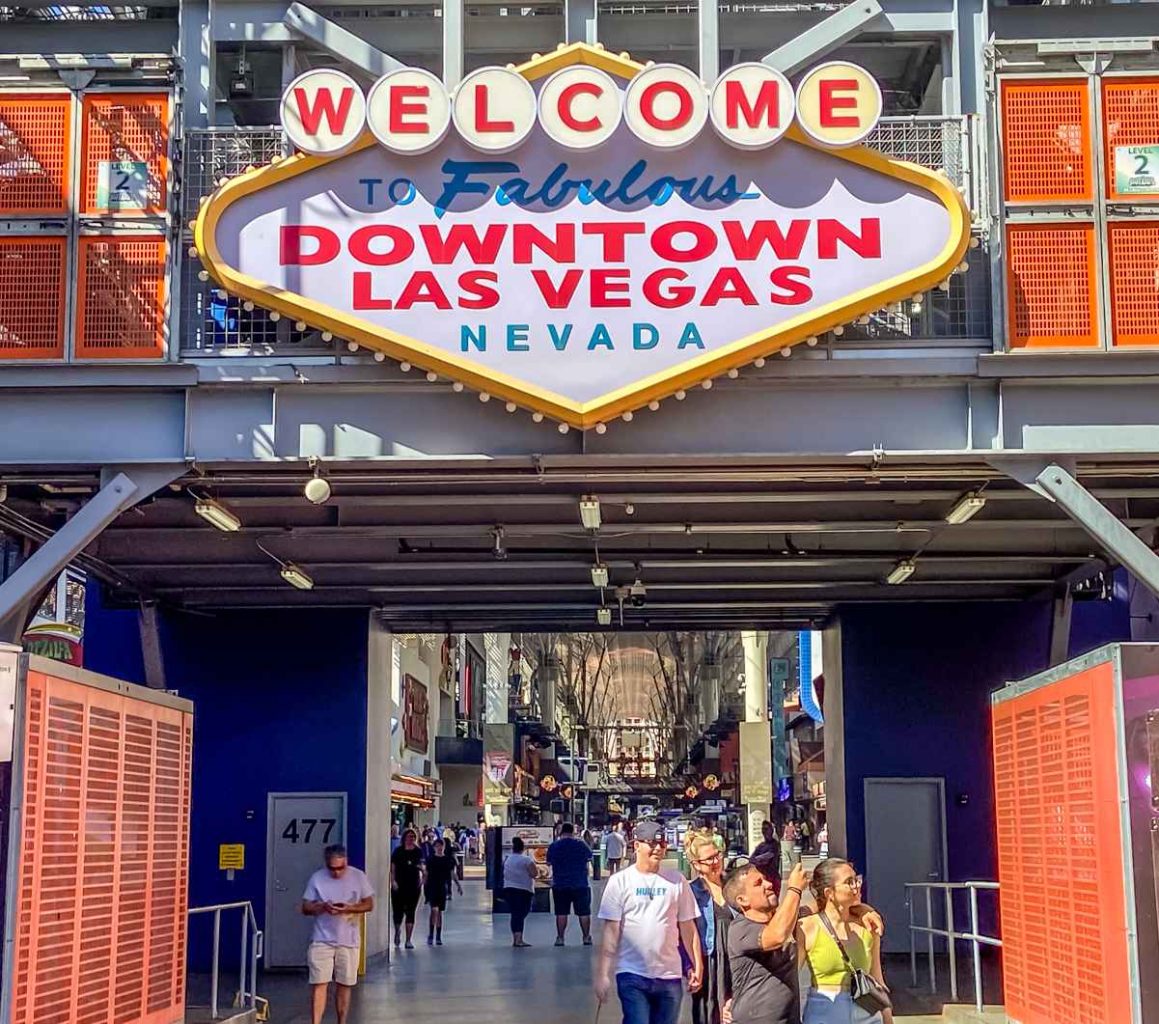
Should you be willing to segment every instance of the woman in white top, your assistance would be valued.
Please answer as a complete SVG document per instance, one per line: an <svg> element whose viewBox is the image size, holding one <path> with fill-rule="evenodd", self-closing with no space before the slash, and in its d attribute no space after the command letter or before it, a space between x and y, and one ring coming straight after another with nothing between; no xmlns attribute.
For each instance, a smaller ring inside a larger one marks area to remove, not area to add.
<svg viewBox="0 0 1159 1024"><path fill-rule="evenodd" d="M503 863L502 894L510 910L510 924L514 948L526 948L531 945L523 941L524 924L531 907L535 883L539 873L535 861L524 853L524 844L522 838L516 837L512 841L512 852L505 857Z"/></svg>

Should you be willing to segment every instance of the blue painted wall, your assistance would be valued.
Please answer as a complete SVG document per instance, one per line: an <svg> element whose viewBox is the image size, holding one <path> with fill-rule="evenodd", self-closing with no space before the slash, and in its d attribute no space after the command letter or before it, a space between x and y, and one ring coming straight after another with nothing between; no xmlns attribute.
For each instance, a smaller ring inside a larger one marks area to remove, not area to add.
<svg viewBox="0 0 1159 1024"><path fill-rule="evenodd" d="M1110 600L1077 601L1072 604L1072 619L1067 656L1072 658L1111 642L1132 640L1129 592L1132 581L1126 570L1120 569L1115 571L1113 578L1112 596Z"/></svg>
<svg viewBox="0 0 1159 1024"><path fill-rule="evenodd" d="M190 906L252 900L260 921L264 921L267 794L274 791L345 791L348 795L348 844L353 862L362 863L365 848L367 617L365 610L305 611L285 610L200 616L168 612L163 618L161 635L167 685L195 703L191 844ZM136 612L105 609L97 593L88 600L85 653L86 667L139 683L143 676ZM219 843L245 843L247 867L230 883L216 865ZM194 949L195 966L203 958Z"/></svg>

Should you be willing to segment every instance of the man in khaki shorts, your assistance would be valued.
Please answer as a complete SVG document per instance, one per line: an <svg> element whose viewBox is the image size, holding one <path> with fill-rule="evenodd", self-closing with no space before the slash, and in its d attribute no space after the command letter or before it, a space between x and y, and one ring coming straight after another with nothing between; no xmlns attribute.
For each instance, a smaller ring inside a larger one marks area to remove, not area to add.
<svg viewBox="0 0 1159 1024"><path fill-rule="evenodd" d="M338 1024L345 1024L358 971L360 939L358 915L370 912L374 906L374 892L366 874L347 864L347 851L343 845L331 845L324 850L324 866L310 877L303 896L302 913L315 918L307 957L312 1006L312 1024L321 1024L325 1012L329 983L336 982L335 1005Z"/></svg>

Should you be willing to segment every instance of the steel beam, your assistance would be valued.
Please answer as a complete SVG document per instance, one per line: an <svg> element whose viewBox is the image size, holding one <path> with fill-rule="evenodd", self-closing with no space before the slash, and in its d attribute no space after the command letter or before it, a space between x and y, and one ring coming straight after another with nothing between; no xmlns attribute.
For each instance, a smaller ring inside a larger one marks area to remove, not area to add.
<svg viewBox="0 0 1159 1024"><path fill-rule="evenodd" d="M719 5L718 0L699 0L698 9L698 36L699 70L701 78L708 83L713 83L720 74L720 50Z"/></svg>
<svg viewBox="0 0 1159 1024"><path fill-rule="evenodd" d="M462 79L464 72L464 9L463 0L443 0L442 8L443 36L443 82L450 89L456 87Z"/></svg>
<svg viewBox="0 0 1159 1024"><path fill-rule="evenodd" d="M183 72L183 113L184 129L213 127L215 121L215 41L212 30L214 14L214 0L181 0L178 15L178 50ZM121 30L131 27L132 23L116 26Z"/></svg>
<svg viewBox="0 0 1159 1024"><path fill-rule="evenodd" d="M883 8L877 0L856 0L762 58L763 62L787 75L791 75L857 36L884 14Z"/></svg>
<svg viewBox="0 0 1159 1024"><path fill-rule="evenodd" d="M1068 659L1073 603L1073 592L1068 584L1061 594L1056 595L1053 604L1049 659L1049 665L1053 667Z"/></svg>
<svg viewBox="0 0 1159 1024"><path fill-rule="evenodd" d="M598 41L598 5L596 0L565 0L565 41L570 44L580 42L592 45Z"/></svg>
<svg viewBox="0 0 1159 1024"><path fill-rule="evenodd" d="M1034 483L1038 490L1056 503L1152 592L1159 597L1159 556L1133 532L1131 528L1120 520L1075 479L1072 473L1055 462L1044 468L1035 478Z"/></svg>
<svg viewBox="0 0 1159 1024"><path fill-rule="evenodd" d="M97 493L63 526L22 564L0 587L0 641L16 642L22 635L32 611L31 603L100 532L124 511L183 473L186 467L169 465L161 467L140 467L112 475Z"/></svg>
<svg viewBox="0 0 1159 1024"><path fill-rule="evenodd" d="M313 43L336 58L377 78L390 71L404 68L404 64L375 47L363 39L302 4L295 2L289 5L283 19L288 29L295 35Z"/></svg>

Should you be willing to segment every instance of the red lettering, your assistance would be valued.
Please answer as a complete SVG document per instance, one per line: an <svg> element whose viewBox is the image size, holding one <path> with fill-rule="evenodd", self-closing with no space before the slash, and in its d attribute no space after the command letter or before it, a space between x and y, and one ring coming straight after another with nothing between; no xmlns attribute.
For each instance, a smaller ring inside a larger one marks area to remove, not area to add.
<svg viewBox="0 0 1159 1024"><path fill-rule="evenodd" d="M390 299L375 299L372 294L373 288L372 274L368 271L355 271L352 276L353 293L352 300L352 309L357 310L387 310L394 307Z"/></svg>
<svg viewBox="0 0 1159 1024"><path fill-rule="evenodd" d="M817 220L818 254L819 259L837 259L838 242L842 243L853 252L864 258L876 259L881 257L881 243L880 222L879 218L861 218L860 223L860 234L835 219L821 219Z"/></svg>
<svg viewBox="0 0 1159 1024"><path fill-rule="evenodd" d="M774 79L762 82L755 102L751 104L741 81L729 80L725 83L726 125L732 129L738 128L742 114L748 128L756 128L763 123L770 128L780 128L779 81Z"/></svg>
<svg viewBox="0 0 1159 1024"><path fill-rule="evenodd" d="M328 263L338 256L341 246L337 234L328 228L299 225L283 225L280 230L280 265L315 265ZM302 242L306 238L318 244L312 253L302 253Z"/></svg>
<svg viewBox="0 0 1159 1024"><path fill-rule="evenodd" d="M770 295L770 300L777 304L796 305L808 302L813 296L813 290L807 282L811 274L807 267L798 265L785 265L775 268L770 274L770 281L775 289L784 289L784 294L773 291Z"/></svg>
<svg viewBox="0 0 1159 1024"><path fill-rule="evenodd" d="M475 130L480 133L491 132L513 132L515 128L514 121L493 121L489 118L488 109L488 90L486 84L478 83L475 87Z"/></svg>
<svg viewBox="0 0 1159 1024"><path fill-rule="evenodd" d="M722 267L717 271L705 292L700 304L704 306L714 306L727 299L740 300L744 305L753 306L757 305L758 301L738 268L734 267Z"/></svg>
<svg viewBox="0 0 1159 1024"><path fill-rule="evenodd" d="M803 219L795 219L790 222L787 235L777 221L759 220L754 222L749 233L745 234L744 227L739 221L723 221L723 230L736 260L754 260L759 258L764 245L768 243L777 259L799 259L808 233L810 221Z"/></svg>
<svg viewBox="0 0 1159 1024"><path fill-rule="evenodd" d="M855 79L824 79L819 82L819 123L824 128L860 127L860 118L856 115L840 115L835 112L840 109L856 109L858 84ZM853 95L838 95L852 91Z"/></svg>
<svg viewBox="0 0 1159 1024"><path fill-rule="evenodd" d="M548 307L554 309L566 308L570 304L582 277L583 271L578 269L567 270L564 274L561 284L557 286L553 283L550 276L545 270L535 269L530 272Z"/></svg>
<svg viewBox="0 0 1159 1024"><path fill-rule="evenodd" d="M693 112L693 99L687 88L681 83L673 81L659 81L645 87L640 98L640 113L646 123L657 130L669 131L683 127L691 120ZM662 118L657 115L655 108L659 95L669 92L677 97L679 106L676 114L669 118Z"/></svg>
<svg viewBox="0 0 1159 1024"><path fill-rule="evenodd" d="M441 286L437 280L433 271L416 271L408 280L397 300L396 308L401 310L408 309L419 303L429 303L441 310L451 310L451 304Z"/></svg>
<svg viewBox="0 0 1159 1024"><path fill-rule="evenodd" d="M458 304L461 308L470 309L487 309L492 308L498 304L499 296L497 289L491 286L497 284L498 278L496 272L475 270L466 272L459 276L458 283L461 290L471 296L461 298Z"/></svg>
<svg viewBox="0 0 1159 1024"><path fill-rule="evenodd" d="M430 130L429 120L416 121L407 119L416 116L424 117L429 111L426 102L407 102L416 97L429 97L430 89L425 85L394 85L389 88L388 123L391 134L420 134Z"/></svg>
<svg viewBox="0 0 1159 1024"><path fill-rule="evenodd" d="M472 263L494 264L507 230L507 224L493 224L486 227L481 238L474 224L453 225L447 229L445 237L441 235L436 225L425 224L420 226L420 232L432 263L437 265L452 263L462 250L466 250Z"/></svg>
<svg viewBox="0 0 1159 1024"><path fill-rule="evenodd" d="M622 308L630 306L631 300L626 297L613 297L616 296L625 296L629 288L628 279L630 272L627 268L621 269L612 269L600 268L589 271L590 289L590 305L594 308Z"/></svg>
<svg viewBox="0 0 1159 1024"><path fill-rule="evenodd" d="M293 93L297 107L299 120L305 132L312 135L317 134L322 118L325 117L329 131L334 134L342 134L345 129L355 91L350 87L342 88L337 106L335 106L332 91L327 88L319 88L315 94L313 107L309 103L309 96L305 88L295 87Z"/></svg>
<svg viewBox="0 0 1159 1024"><path fill-rule="evenodd" d="M575 98L580 95L586 95L598 97L603 94L603 88L598 84L591 82L577 82L564 88L560 94L557 106L557 112L560 119L567 128L579 132L593 132L603 126L599 118L595 116L582 120L576 118L572 111L572 104Z"/></svg>
<svg viewBox="0 0 1159 1024"><path fill-rule="evenodd" d="M602 259L607 262L625 262L625 240L628 235L644 234L646 229L644 223L634 222L623 223L605 222L583 223L581 230L586 235L600 235L603 240Z"/></svg>
<svg viewBox="0 0 1159 1024"><path fill-rule="evenodd" d="M651 245L654 252L662 259L674 262L697 262L710 256L717 249L718 237L711 226L697 221L672 221L657 228L651 237ZM674 243L675 237L681 234L689 234L693 236L693 244L687 248L678 248Z"/></svg>
<svg viewBox="0 0 1159 1024"><path fill-rule="evenodd" d="M348 247L351 255L360 263L375 266L387 266L399 264L409 258L415 250L414 240L407 230L395 225L370 225L356 230L349 236ZM376 252L371 249L371 242L381 238L391 241L391 249L387 252Z"/></svg>
<svg viewBox="0 0 1159 1024"><path fill-rule="evenodd" d="M662 308L676 308L690 303L695 295L695 287L691 285L675 285L669 288L663 287L669 281L679 282L687 279L687 272L677 268L665 268L653 272L644 279L642 289L645 299L653 305Z"/></svg>
<svg viewBox="0 0 1159 1024"><path fill-rule="evenodd" d="M576 236L574 223L556 224L554 239L532 224L517 224L511 225L513 258L515 264L527 264L532 262L533 256L532 249L538 249L553 263L574 263L576 258L575 251Z"/></svg>

